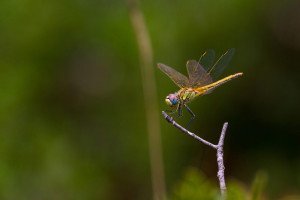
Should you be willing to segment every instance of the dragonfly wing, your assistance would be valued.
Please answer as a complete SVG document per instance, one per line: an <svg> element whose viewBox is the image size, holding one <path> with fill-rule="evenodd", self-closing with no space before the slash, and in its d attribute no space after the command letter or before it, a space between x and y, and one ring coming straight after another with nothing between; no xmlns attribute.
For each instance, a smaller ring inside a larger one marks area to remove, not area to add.
<svg viewBox="0 0 300 200"><path fill-rule="evenodd" d="M214 79L215 80L221 75L225 68L229 63L233 56L234 55L235 49L231 48L233 49L230 49L219 58L216 63L212 66L208 72Z"/></svg>
<svg viewBox="0 0 300 200"><path fill-rule="evenodd" d="M214 50L210 49L208 50L203 54L202 55L200 58L199 62L203 67L206 71L210 71L208 70L211 69L212 65L213 66L215 58L215 54Z"/></svg>
<svg viewBox="0 0 300 200"><path fill-rule="evenodd" d="M189 60L186 65L189 77L190 85L193 87L197 87L209 84L213 82L212 79L205 69L195 60Z"/></svg>
<svg viewBox="0 0 300 200"><path fill-rule="evenodd" d="M188 87L189 85L189 81L187 77L179 72L168 66L164 64L160 63L158 63L158 68L168 76L170 77L173 82L181 88Z"/></svg>

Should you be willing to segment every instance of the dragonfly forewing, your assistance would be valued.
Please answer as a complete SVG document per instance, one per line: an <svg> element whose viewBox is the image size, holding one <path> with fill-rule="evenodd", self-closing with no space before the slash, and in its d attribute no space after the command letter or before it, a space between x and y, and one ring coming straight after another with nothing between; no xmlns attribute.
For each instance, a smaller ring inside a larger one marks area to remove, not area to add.
<svg viewBox="0 0 300 200"><path fill-rule="evenodd" d="M164 64L160 63L158 63L158 68L168 76L169 76L172 81L181 88L188 87L189 85L189 81L187 77L174 69Z"/></svg>

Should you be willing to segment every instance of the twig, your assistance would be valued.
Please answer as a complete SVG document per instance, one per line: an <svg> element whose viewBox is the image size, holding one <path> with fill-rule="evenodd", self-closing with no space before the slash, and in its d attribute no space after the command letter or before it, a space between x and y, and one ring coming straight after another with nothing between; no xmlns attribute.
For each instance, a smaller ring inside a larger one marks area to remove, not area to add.
<svg viewBox="0 0 300 200"><path fill-rule="evenodd" d="M217 156L218 172L217 174L219 181L221 196L222 200L226 199L226 186L224 172L225 169L223 161L223 149L225 136L228 125L228 123L226 122L224 123L220 137L217 145L211 143L191 132L186 129L180 125L171 117L165 112L163 111L162 113L165 119L175 127L181 131L182 132L190 136L204 144L216 150L217 152Z"/></svg>
<svg viewBox="0 0 300 200"><path fill-rule="evenodd" d="M192 137L206 145L207 145L215 149L217 149L217 145L215 145L205 140L191 132L186 129L177 123L175 121L173 118L166 114L167 113L163 111L162 113L165 119L174 126L184 133Z"/></svg>
<svg viewBox="0 0 300 200"><path fill-rule="evenodd" d="M157 100L157 96L153 64L153 53L150 38L144 18L142 11L139 6L138 0L126 0L127 6L129 12L130 18L136 38L139 49L140 66L142 78L144 98L144 102L145 106L149 147L150 160L151 168L152 186L155 200L162 200L166 198L165 186L164 171L163 161L162 154L160 126L159 119L159 112Z"/></svg>
<svg viewBox="0 0 300 200"><path fill-rule="evenodd" d="M218 175L220 187L221 195L223 198L224 200L226 197L226 188L224 172L225 169L223 159L223 149L225 136L228 125L228 122L225 122L223 126L219 141L217 147L217 155L218 171Z"/></svg>

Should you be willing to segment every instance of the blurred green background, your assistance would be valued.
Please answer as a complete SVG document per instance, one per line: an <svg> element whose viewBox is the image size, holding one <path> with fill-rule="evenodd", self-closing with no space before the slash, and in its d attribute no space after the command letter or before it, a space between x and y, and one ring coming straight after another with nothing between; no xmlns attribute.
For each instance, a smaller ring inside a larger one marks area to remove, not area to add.
<svg viewBox="0 0 300 200"><path fill-rule="evenodd" d="M137 44L125 1L85 0L1 0L0 6L0 198L5 200L18 199L152 199L151 178L146 121ZM227 180L236 182L248 191L257 173L261 171L268 177L264 193L265 198L277 199L300 193L300 136L299 125L300 69L299 65L300 45L300 3L296 0L278 1L240 0L166 1L154 0L150 1L142 0L141 5L153 44L154 61L167 64L186 74L185 64L188 59L198 59L206 49L213 48L219 55L232 47L236 48L236 53L224 76L237 72L244 72L244 76L217 89L211 94L198 99L189 105L198 116L190 129L212 142L217 142L223 122L228 121L229 127L225 142L225 163ZM213 184L217 186L215 152L181 133L169 125L161 116L163 155L168 196L172 197L184 179L187 169L192 167L205 176ZM177 87L154 64L160 109L165 110L164 98L168 93L177 91ZM177 120L183 124L188 121L189 115L184 112L184 117Z"/></svg>

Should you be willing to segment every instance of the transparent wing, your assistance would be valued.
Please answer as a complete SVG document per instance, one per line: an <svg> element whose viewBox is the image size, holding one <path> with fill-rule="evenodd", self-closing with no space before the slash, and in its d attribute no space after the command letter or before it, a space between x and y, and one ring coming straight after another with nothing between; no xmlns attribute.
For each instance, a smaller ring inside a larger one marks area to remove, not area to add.
<svg viewBox="0 0 300 200"><path fill-rule="evenodd" d="M190 86L194 88L209 84L213 82L212 78L211 77L203 67L195 60L189 60L186 65L189 77Z"/></svg>
<svg viewBox="0 0 300 200"><path fill-rule="evenodd" d="M233 56L235 51L235 49L231 48L233 49L230 49L220 57L217 61L208 71L208 72L211 76L215 80L221 75L225 68L229 63Z"/></svg>
<svg viewBox="0 0 300 200"><path fill-rule="evenodd" d="M187 77L179 72L168 66L164 64L160 63L158 63L158 68L168 76L170 77L173 82L177 85L182 88L187 87L189 87L189 81Z"/></svg>
<svg viewBox="0 0 300 200"><path fill-rule="evenodd" d="M208 50L203 54L202 55L199 60L199 62L203 67L206 71L210 71L208 70L211 69L214 63L215 58L215 54L214 50L210 49Z"/></svg>

